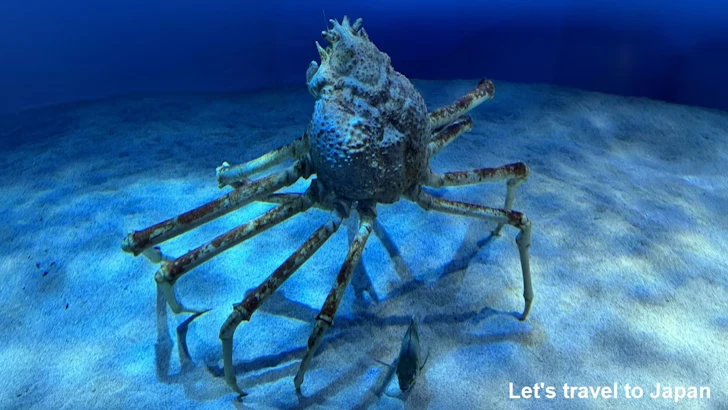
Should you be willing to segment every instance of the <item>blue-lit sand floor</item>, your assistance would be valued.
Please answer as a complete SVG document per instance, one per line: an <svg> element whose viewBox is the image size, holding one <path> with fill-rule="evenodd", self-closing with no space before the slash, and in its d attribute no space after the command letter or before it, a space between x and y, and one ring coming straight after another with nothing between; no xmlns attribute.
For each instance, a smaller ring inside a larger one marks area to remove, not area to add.
<svg viewBox="0 0 728 410"><path fill-rule="evenodd" d="M243 94L142 96L68 105L1 118L0 275L3 318L0 322L0 408L211 408L228 407L275 408L313 405L334 408L638 408L673 408L674 400L648 398L655 385L711 387L711 399L681 401L685 408L726 408L728 379L728 220L728 113L545 86L497 83L496 98L473 111L474 130L451 143L431 164L440 173L526 161L533 175L519 187L515 207L533 220L532 268L536 298L528 321L518 322L513 316L523 308L522 282L514 229L506 228L500 238L488 239L492 223L427 212L408 202L379 206L380 229L372 236L337 317L307 375L300 400L294 392L293 379L316 316L343 261L354 221L348 223L236 332L234 357L239 384L250 395L238 404L221 377L219 329L236 302L258 284L328 218L324 211L311 210L229 251L183 277L175 286L180 299L192 307L214 309L191 323L186 334L191 362L180 363L175 327L187 317L172 315L158 327L153 264L120 251L123 236L221 196L214 175L216 165L246 161L302 135L314 105L305 87ZM398 396L396 383L373 358L390 361L395 357L410 315L422 315L421 340L430 355L422 377L406 399ZM272 207L254 204L163 245L164 253L177 256ZM584 386L638 385L646 389L642 399L593 399L563 399L562 384ZM477 84L473 81L415 82L431 108L449 103ZM503 204L505 183L438 190L441 196L495 206ZM518 392L535 382L556 387L557 399L510 399L509 384ZM286 191L301 192L309 181L302 181Z"/></svg>

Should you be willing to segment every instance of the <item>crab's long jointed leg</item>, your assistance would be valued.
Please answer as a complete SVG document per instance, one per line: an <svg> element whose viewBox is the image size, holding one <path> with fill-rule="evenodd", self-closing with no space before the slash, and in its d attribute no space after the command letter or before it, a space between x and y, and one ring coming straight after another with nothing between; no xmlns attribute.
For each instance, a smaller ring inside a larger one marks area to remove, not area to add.
<svg viewBox="0 0 728 410"><path fill-rule="evenodd" d="M453 214L474 217L499 223L512 225L520 230L516 238L521 263L523 279L525 307L520 319L522 321L526 319L530 310L533 298L533 294L530 271L529 249L531 240L531 223L525 215L516 211L511 211L444 199L435 197L425 192L418 186L409 195L409 199L415 202L426 210L433 210Z"/></svg>
<svg viewBox="0 0 728 410"><path fill-rule="evenodd" d="M465 115L463 115L440 130L433 133L432 141L428 145L428 153L430 158L431 158L441 151L445 146L459 136L472 130L472 117Z"/></svg>
<svg viewBox="0 0 728 410"><path fill-rule="evenodd" d="M280 163L289 158L300 159L306 151L306 140L304 135L291 143L269 152L253 160L240 164L234 165L230 165L226 162L215 170L219 187L221 188L228 185L237 186L242 183L246 183L249 175L262 171Z"/></svg>
<svg viewBox="0 0 728 410"><path fill-rule="evenodd" d="M430 170L425 176L424 184L427 186L435 188L466 185L489 182L497 182L505 180L509 181L514 180L520 182L526 180L529 174L529 170L523 162L518 162L493 168L483 168L467 171L456 171L443 174L436 173Z"/></svg>
<svg viewBox="0 0 728 410"><path fill-rule="evenodd" d="M297 214L308 210L317 200L316 185L314 182L304 194L291 194L287 201L249 222L239 226L215 238L210 242L190 251L174 260L164 263L155 275L155 279L160 289L164 294L168 304L174 313L187 312L194 312L180 305L173 291L173 285L182 275L221 253L266 230L284 221Z"/></svg>
<svg viewBox="0 0 728 410"><path fill-rule="evenodd" d="M511 211L515 197L515 190L518 185L523 182L527 179L529 172L527 167L526 172L520 175L513 178L509 178L507 181L507 190L506 197L503 209L507 211ZM492 236L499 236L502 229L505 223L499 223L496 228L492 232Z"/></svg>
<svg viewBox="0 0 728 410"><path fill-rule="evenodd" d="M494 84L489 80L483 79L476 88L450 105L441 108L429 114L431 124L433 131L433 139L428 145L429 157L433 156L458 136L472 129L472 121L469 116L463 115L487 99L492 99L495 91ZM524 163L508 164L498 168L487 168L466 172L454 172L443 175L434 174L431 170L427 175L425 184L434 187L471 184L483 182L493 182L507 179L507 191L503 210L511 210L514 202L516 187L528 178L528 170ZM492 236L499 236L504 224L500 222L492 232Z"/></svg>
<svg viewBox="0 0 728 410"><path fill-rule="evenodd" d="M258 201L263 202L279 204L285 203L301 195L302 194L296 193L276 193L265 197L260 198ZM317 202L312 205L313 209L314 208L327 211L331 211L333 209L330 203L322 202Z"/></svg>
<svg viewBox="0 0 728 410"><path fill-rule="evenodd" d="M307 160L303 159L297 161L286 169L237 188L224 196L199 207L140 231L136 231L128 235L122 243L122 249L126 252L132 253L136 256L148 249L163 242L195 228L214 219L224 215L276 190L293 184L301 177L306 178L311 175Z"/></svg>
<svg viewBox="0 0 728 410"><path fill-rule="evenodd" d="M305 374L316 351L322 342L323 336L327 329L333 325L333 320L344 293L350 282L355 268L359 261L368 238L372 231L376 210L373 206L359 204L358 210L360 217L359 229L350 246L347 256L337 277L336 282L328 295L320 312L317 316L315 325L307 343L307 349L294 380L295 391L300 391L300 387L304 380Z"/></svg>
<svg viewBox="0 0 728 410"><path fill-rule="evenodd" d="M436 110L428 114L432 130L435 130L443 126L451 123L457 118L465 114L469 111L476 107L486 100L493 98L495 90L492 80L482 79L476 88L472 90L451 104Z"/></svg>
<svg viewBox="0 0 728 410"><path fill-rule="evenodd" d="M309 237L301 246L260 285L246 297L241 303L234 305L233 311L222 326L219 334L222 344L225 380L234 391L241 395L245 395L238 386L235 376L233 362L233 336L238 325L243 321L249 321L252 315L264 300L275 291L338 230L344 218L348 216L350 203L340 203L331 214L329 220Z"/></svg>
<svg viewBox="0 0 728 410"><path fill-rule="evenodd" d="M527 166L523 162L518 162L494 168L484 168L468 171L463 171L449 172L441 175L430 170L425 177L425 185L436 188L447 186L456 186L490 182L507 181L507 190L505 202L503 209L507 211L511 210L515 197L515 190L517 186L528 178L530 172ZM498 236L504 224L500 222L491 234Z"/></svg>

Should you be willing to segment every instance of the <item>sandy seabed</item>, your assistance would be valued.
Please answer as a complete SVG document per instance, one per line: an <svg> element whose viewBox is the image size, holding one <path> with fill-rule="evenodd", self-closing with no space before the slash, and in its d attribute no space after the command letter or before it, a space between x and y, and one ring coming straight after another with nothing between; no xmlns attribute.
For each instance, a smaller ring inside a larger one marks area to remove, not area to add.
<svg viewBox="0 0 728 410"><path fill-rule="evenodd" d="M299 398L292 384L315 317L332 285L357 224L354 217L236 332L234 358L239 385L250 394L238 403L222 379L219 329L235 303L267 276L328 218L318 209L296 217L227 252L184 276L175 286L179 298L193 308L213 310L188 324L185 340L190 356L180 355L176 329L188 315L156 315L155 265L120 251L123 236L219 197L214 171L223 161L239 164L302 136L314 104L304 87L225 95L188 94L133 96L64 105L0 117L0 210L3 220L0 232L0 298L3 302L0 345L0 408L294 408L559 408L673 408L681 386L686 390L680 408L728 409L728 218L728 113L547 86L496 82L496 98L471 112L475 128L449 145L430 163L437 172L464 170L523 161L532 169L530 179L518 188L515 207L533 220L531 263L536 297L529 320L520 323L513 316L522 309L522 282L514 229L506 228L500 238L490 238L491 223L451 215L428 213L408 201L379 206L379 227L370 239L338 315L310 369ZM393 361L411 315L419 315L422 346L430 355L420 380L408 395L401 395L389 369L373 360ZM257 202L162 245L165 254L177 256L273 207ZM431 109L449 103L476 85L477 81L414 81ZM505 183L438 189L437 196L501 207ZM710 398L687 398L690 386L710 388ZM626 398L626 385L643 387L645 396ZM674 397L650 398L658 383ZM528 398L522 387L539 385L539 398ZM564 398L563 384L577 387L574 398ZM300 181L285 192L302 192L310 181ZM603 398L606 388L616 386L618 398ZM581 391L600 394L600 398L578 398Z"/></svg>

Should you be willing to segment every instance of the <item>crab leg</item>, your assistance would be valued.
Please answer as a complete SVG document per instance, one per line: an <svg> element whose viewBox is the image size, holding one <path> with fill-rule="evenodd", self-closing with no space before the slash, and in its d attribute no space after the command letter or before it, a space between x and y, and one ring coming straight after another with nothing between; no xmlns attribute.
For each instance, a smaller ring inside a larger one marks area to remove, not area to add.
<svg viewBox="0 0 728 410"><path fill-rule="evenodd" d="M492 80L482 79L476 88L472 90L451 104L429 113L429 117L432 130L435 130L443 126L452 122L457 118L465 114L482 103L487 99L493 99L495 88Z"/></svg>
<svg viewBox="0 0 728 410"><path fill-rule="evenodd" d="M453 214L474 217L486 220L495 221L501 224L508 224L518 228L520 232L515 239L518 246L523 276L525 308L519 320L524 321L529 313L533 298L533 294L530 271L529 249L531 238L531 223L525 215L516 211L511 211L444 199L435 197L425 192L419 187L409 194L409 199L415 202L426 210L433 210Z"/></svg>
<svg viewBox="0 0 728 410"><path fill-rule="evenodd" d="M506 211L511 211L515 197L515 189L519 184L527 179L528 171L527 171L525 176L518 178L514 178L508 179L507 184L507 190L506 197L503 209ZM501 221L497 226L491 233L494 236L499 236L504 225Z"/></svg>
<svg viewBox="0 0 728 410"><path fill-rule="evenodd" d="M406 264L393 241L389 237L385 229L376 218L373 225L373 233L381 242L395 266L395 271L399 273L401 277L404 274L411 276L411 274ZM301 194L289 193L277 193L261 199L259 201L274 203L283 203L289 200L288 197L293 197ZM312 207L323 210L331 210L331 207L323 202L314 203Z"/></svg>
<svg viewBox="0 0 728 410"><path fill-rule="evenodd" d="M331 290L320 312L316 318L316 323L307 343L307 349L294 380L295 391L300 391L300 387L304 380L305 374L316 351L322 342L323 336L327 329L333 325L333 320L343 295L351 280L354 269L359 261L368 238L373 228L373 222L376 215L376 210L372 205L364 208L359 207L360 220L359 229L350 246L348 254L338 275L334 286Z"/></svg>
<svg viewBox="0 0 728 410"><path fill-rule="evenodd" d="M253 220L227 232L217 237L208 243L188 252L175 260L164 263L155 275L155 280L165 296L168 304L174 313L187 312L195 312L183 307L176 298L173 289L174 283L184 274L221 253L266 230L284 221L297 214L308 210L317 201L316 184L312 184L305 194L296 194L286 202L272 209Z"/></svg>
<svg viewBox="0 0 728 410"><path fill-rule="evenodd" d="M297 193L275 193L263 198L259 198L258 201L271 203L282 204L287 202L301 195ZM317 202L312 205L313 208L330 211L332 208L330 205L323 202Z"/></svg>
<svg viewBox="0 0 728 410"><path fill-rule="evenodd" d="M454 186L507 180L507 190L505 202L503 209L507 211L511 210L515 197L515 190L517 186L528 178L530 172L527 166L521 162L509 164L495 168L483 168L470 171L459 171L442 174L438 174L431 171L426 174L426 185L436 188L444 186ZM492 232L493 236L499 236L504 224L500 222Z"/></svg>
<svg viewBox="0 0 728 410"><path fill-rule="evenodd" d="M306 177L310 176L306 160L299 160L283 171L273 174L237 188L224 196L199 207L140 231L136 231L130 234L123 240L122 249L126 252L132 253L136 256L150 248L241 207L267 194L294 183L301 177Z"/></svg>
<svg viewBox="0 0 728 410"><path fill-rule="evenodd" d="M460 171L450 172L443 174L436 173L431 170L426 173L424 182L426 186L437 188L445 186L455 186L468 185L487 182L496 182L506 180L510 181L513 180L519 183L527 179L529 171L526 165L522 162L518 162L494 168L482 168L469 171Z"/></svg>
<svg viewBox="0 0 728 410"><path fill-rule="evenodd" d="M249 321L252 315L265 299L274 292L337 231L343 220L348 214L350 204L346 204L342 207L338 207L331 214L329 220L309 237L301 246L260 285L253 291L240 303L234 305L233 311L222 326L219 335L222 345L225 381L238 394L245 395L237 385L232 358L233 352L233 336L238 325L243 321Z"/></svg>
<svg viewBox="0 0 728 410"><path fill-rule="evenodd" d="M234 186L247 182L247 176L267 169L291 157L298 159L304 154L306 142L304 136L297 139L291 143L267 153L253 160L241 164L231 165L226 162L216 169L216 174L219 186L221 188L228 185Z"/></svg>
<svg viewBox="0 0 728 410"><path fill-rule="evenodd" d="M456 118L456 120L440 130L434 133L432 140L428 145L428 149L429 157L431 158L441 151L444 147L456 138L461 135L472 130L472 118L466 115Z"/></svg>

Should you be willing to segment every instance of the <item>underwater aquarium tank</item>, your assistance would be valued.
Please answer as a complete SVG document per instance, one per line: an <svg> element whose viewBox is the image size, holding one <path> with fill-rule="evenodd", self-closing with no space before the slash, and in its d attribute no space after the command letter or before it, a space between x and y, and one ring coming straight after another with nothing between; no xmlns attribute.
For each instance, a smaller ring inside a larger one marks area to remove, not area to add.
<svg viewBox="0 0 728 410"><path fill-rule="evenodd" d="M0 408L107 408L560 409L728 409L728 94L728 3L708 0L520 1L173 1L7 0L0 3L0 295L4 313L0 322Z"/></svg>

